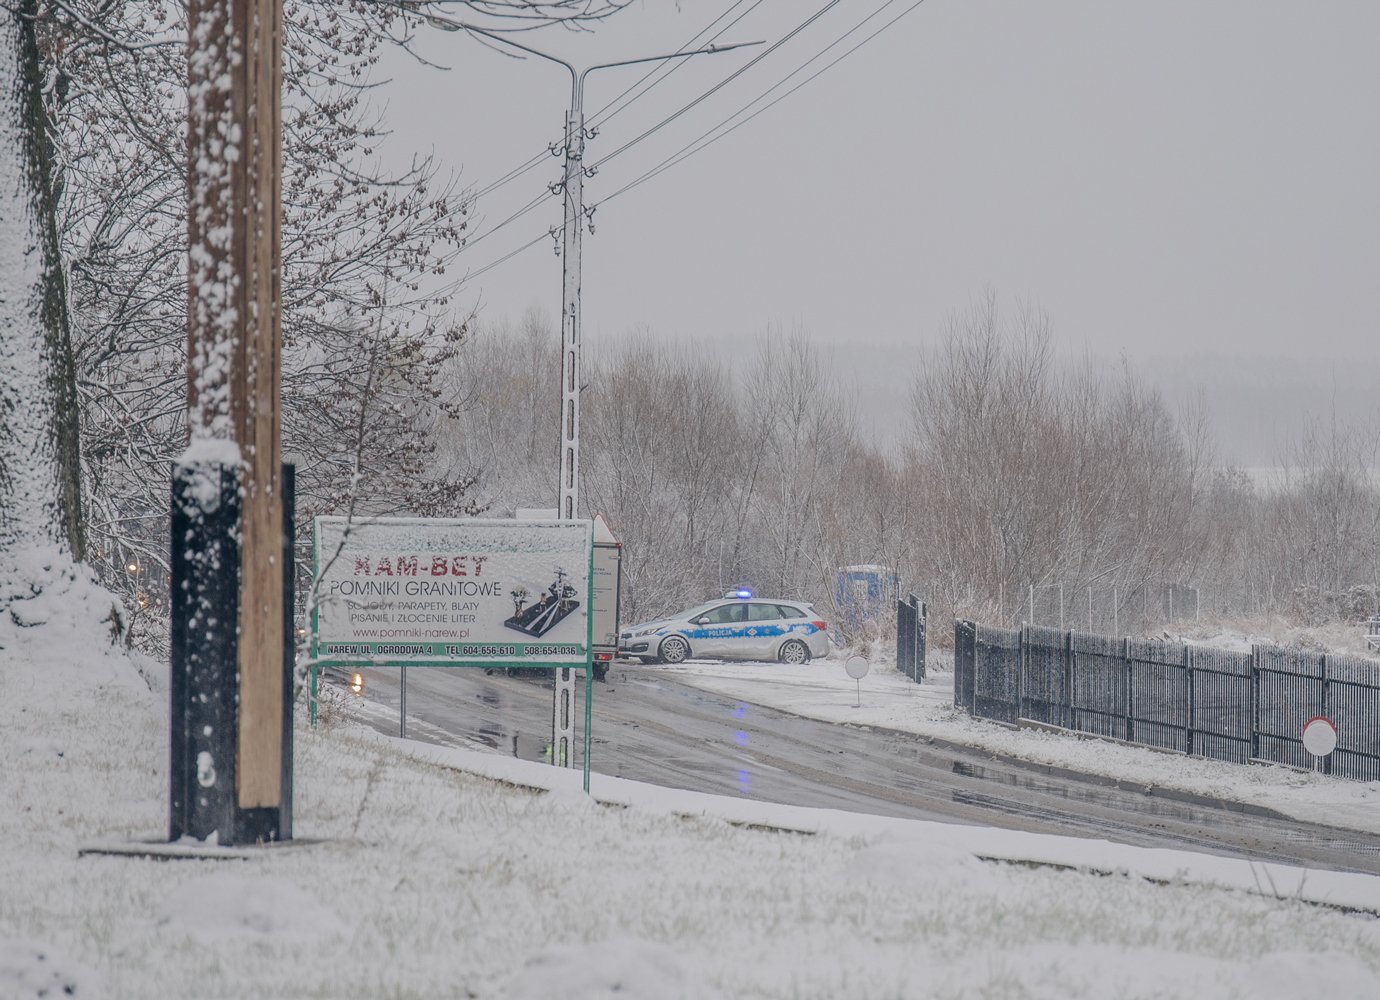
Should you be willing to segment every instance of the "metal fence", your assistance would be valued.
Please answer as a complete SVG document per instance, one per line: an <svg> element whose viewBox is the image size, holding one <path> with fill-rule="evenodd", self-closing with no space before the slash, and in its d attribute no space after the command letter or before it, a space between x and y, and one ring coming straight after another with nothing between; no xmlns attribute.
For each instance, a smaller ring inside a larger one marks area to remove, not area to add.
<svg viewBox="0 0 1380 1000"><path fill-rule="evenodd" d="M959 620L955 626L955 705L977 716L1011 724L1027 720L1211 758L1243 763L1256 760L1309 768L1315 762L1302 745L1302 728L1314 716L1328 717L1338 729L1338 748L1321 762L1323 772L1360 780L1380 780L1380 662L1257 644L1248 652L1031 627L1012 631Z"/></svg>
<svg viewBox="0 0 1380 1000"><path fill-rule="evenodd" d="M1065 629L1084 629L1088 632L1118 635L1156 631L1170 625L1196 621L1200 613L1200 593L1196 587L1173 583L1127 587L1091 585L1087 586L1067 586L1060 584L1027 586L1018 606L1004 611L1007 621L1018 621L1049 628Z"/></svg>
<svg viewBox="0 0 1380 1000"><path fill-rule="evenodd" d="M898 670L918 683L923 681L926 673L926 648L927 606L911 593L906 600L897 600L897 651L896 660Z"/></svg>

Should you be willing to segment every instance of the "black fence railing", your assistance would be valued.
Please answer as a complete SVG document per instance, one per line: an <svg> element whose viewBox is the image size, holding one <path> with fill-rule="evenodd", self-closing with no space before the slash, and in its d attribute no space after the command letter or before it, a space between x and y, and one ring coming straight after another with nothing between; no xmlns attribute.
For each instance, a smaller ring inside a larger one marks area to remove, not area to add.
<svg viewBox="0 0 1380 1000"><path fill-rule="evenodd" d="M924 680L926 672L926 648L927 606L913 594L909 594L907 600L897 600L897 653L896 660L898 670L918 683Z"/></svg>
<svg viewBox="0 0 1380 1000"><path fill-rule="evenodd" d="M1205 757L1242 763L1257 760L1311 768L1315 763L1302 744L1303 726L1316 715L1328 718L1338 730L1337 749L1321 761L1325 773L1361 780L1380 780L1380 662L1257 644L1248 652L1062 631L1028 626L1013 631L960 620L955 625L954 704L977 716L1011 724L1026 720Z"/></svg>

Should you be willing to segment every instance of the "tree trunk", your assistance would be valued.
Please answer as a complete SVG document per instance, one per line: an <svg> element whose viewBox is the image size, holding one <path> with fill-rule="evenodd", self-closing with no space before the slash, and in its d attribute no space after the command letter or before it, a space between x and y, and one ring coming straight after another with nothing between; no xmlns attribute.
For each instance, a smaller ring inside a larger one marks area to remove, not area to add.
<svg viewBox="0 0 1380 1000"><path fill-rule="evenodd" d="M81 500L77 399L63 276L58 260L51 168L41 96L41 70L34 27L35 0L20 0L18 11L0 4L0 560L11 560L21 548L55 546L79 561L84 554Z"/></svg>

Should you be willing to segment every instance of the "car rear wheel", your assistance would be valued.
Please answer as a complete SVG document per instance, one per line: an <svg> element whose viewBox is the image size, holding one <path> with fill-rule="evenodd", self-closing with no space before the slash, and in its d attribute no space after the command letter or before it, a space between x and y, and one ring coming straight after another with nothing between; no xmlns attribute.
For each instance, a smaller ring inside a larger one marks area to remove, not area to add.
<svg viewBox="0 0 1380 1000"><path fill-rule="evenodd" d="M794 665L800 665L806 663L810 658L807 646L798 640L790 640L781 647L779 657L781 662Z"/></svg>
<svg viewBox="0 0 1380 1000"><path fill-rule="evenodd" d="M659 648L660 659L665 664L678 664L684 662L689 657L690 649L687 641L679 636L672 636L664 639Z"/></svg>

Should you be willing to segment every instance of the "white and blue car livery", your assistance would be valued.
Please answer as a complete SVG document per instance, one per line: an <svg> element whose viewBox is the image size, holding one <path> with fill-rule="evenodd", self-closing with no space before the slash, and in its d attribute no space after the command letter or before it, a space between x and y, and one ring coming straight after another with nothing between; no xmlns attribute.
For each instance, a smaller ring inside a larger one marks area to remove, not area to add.
<svg viewBox="0 0 1380 1000"><path fill-rule="evenodd" d="M758 598L743 590L731 592L722 599L697 606L672 616L634 626L619 633L619 656L637 658L645 662L680 663L690 657L760 660L778 660L796 665L829 653L827 626L810 605L793 600Z"/></svg>

